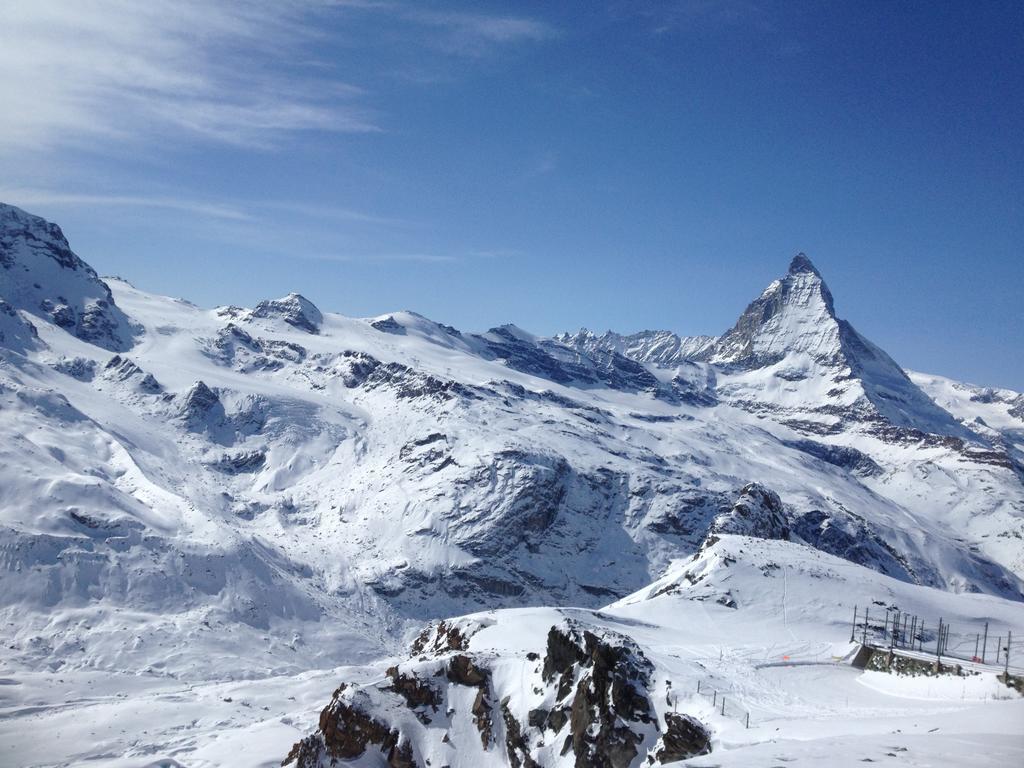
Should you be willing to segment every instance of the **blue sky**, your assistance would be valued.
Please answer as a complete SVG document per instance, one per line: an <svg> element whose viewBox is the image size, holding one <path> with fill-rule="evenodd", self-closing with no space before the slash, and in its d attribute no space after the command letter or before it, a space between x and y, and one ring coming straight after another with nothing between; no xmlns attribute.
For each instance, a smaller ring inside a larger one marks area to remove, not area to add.
<svg viewBox="0 0 1024 768"><path fill-rule="evenodd" d="M123 275L140 287L206 304L245 304L296 289L327 310L361 317L406 308L472 331L511 321L541 334L576 328L721 333L799 249L808 253L828 280L839 312L907 367L1024 391L1024 7L1018 2L778 2L703 0L671 2L490 3L259 1L246 3L13 0L0 14L0 198L62 223L76 251L103 273Z"/></svg>

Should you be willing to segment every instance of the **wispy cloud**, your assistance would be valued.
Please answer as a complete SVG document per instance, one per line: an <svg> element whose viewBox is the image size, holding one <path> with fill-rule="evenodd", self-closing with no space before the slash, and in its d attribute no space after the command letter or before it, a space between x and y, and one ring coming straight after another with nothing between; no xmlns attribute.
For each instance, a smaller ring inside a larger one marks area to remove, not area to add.
<svg viewBox="0 0 1024 768"><path fill-rule="evenodd" d="M290 57L312 34L303 22L316 2L256 0L223 4L194 0L34 0L5 4L0 16L0 150L45 149L68 145L89 146L104 140L130 141L170 135L262 147L273 145L284 133L307 130L364 132L378 129L369 110L357 102L359 89L292 65Z"/></svg>
<svg viewBox="0 0 1024 768"><path fill-rule="evenodd" d="M90 149L113 148L125 142L203 140L257 148L271 148L292 133L309 130L349 133L380 131L380 115L367 105L373 96L340 79L319 48L346 34L358 39L340 41L343 45L387 46L387 30L402 29L402 45L463 57L478 57L512 44L549 39L557 32L545 22L520 16L426 9L415 3L360 0L240 0L224 3L200 0L14 0L0 10L0 153L26 149L47 150L68 146Z"/></svg>
<svg viewBox="0 0 1024 768"><path fill-rule="evenodd" d="M118 208L148 208L184 212L211 218L235 221L256 221L282 214L323 221L344 221L393 227L410 225L410 220L378 215L341 206L293 201L260 200L256 201L215 201L174 196L157 195L77 193L35 188L0 187L0 201L23 206L43 206L83 208L107 207Z"/></svg>
<svg viewBox="0 0 1024 768"><path fill-rule="evenodd" d="M425 38L435 46L449 53L477 57L492 52L496 47L515 43L544 41L558 36L557 30L545 22L527 17L463 12L407 9L402 16L411 22L433 28L440 34Z"/></svg>
<svg viewBox="0 0 1024 768"><path fill-rule="evenodd" d="M356 252L350 253L339 252L335 253L304 253L298 254L301 258L318 261L345 262L357 263L364 262L412 262L432 264L440 264L456 262L463 260L458 256L452 255L414 252L405 253L401 252Z"/></svg>
<svg viewBox="0 0 1024 768"><path fill-rule="evenodd" d="M171 197L64 193L55 191L23 188L0 188L0 201L22 206L38 205L84 207L136 207L161 209L185 212L214 218L241 221L253 219L251 215L237 206Z"/></svg>

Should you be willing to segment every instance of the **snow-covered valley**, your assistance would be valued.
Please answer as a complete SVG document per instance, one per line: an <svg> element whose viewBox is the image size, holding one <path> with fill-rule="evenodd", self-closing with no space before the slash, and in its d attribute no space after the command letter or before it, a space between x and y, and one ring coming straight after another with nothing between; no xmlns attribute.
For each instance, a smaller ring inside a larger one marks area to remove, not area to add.
<svg viewBox="0 0 1024 768"><path fill-rule="evenodd" d="M330 758L317 718L342 681L350 685L336 700L396 735L394 744L367 743L354 765L600 765L587 727L574 743L549 718L560 702L557 675L542 670L552 626L579 646L571 684L591 674L586 633L622 651L639 696L632 732L643 736L622 766L670 762L668 714L689 714L707 725L712 753L686 761L691 765L848 764L890 760L910 765L1017 763L1024 757L1024 707L1018 695L987 672L960 678L903 677L851 668L850 620L854 605L880 603L965 628L985 623L1024 636L1024 396L905 371L835 314L832 294L803 254L719 338L579 332L542 339L511 325L469 334L406 311L362 319L327 313L296 293L248 307L203 308L99 276L73 254L58 227L10 206L0 206L0 632L0 763L16 765L277 765L306 737L306 767ZM424 627L460 615L466 644L409 652ZM697 694L699 680L750 714L750 729ZM417 713L398 693L401 675L415 691L437 706ZM486 682L450 667L460 654L485 671ZM482 738L479 694L492 732Z"/></svg>

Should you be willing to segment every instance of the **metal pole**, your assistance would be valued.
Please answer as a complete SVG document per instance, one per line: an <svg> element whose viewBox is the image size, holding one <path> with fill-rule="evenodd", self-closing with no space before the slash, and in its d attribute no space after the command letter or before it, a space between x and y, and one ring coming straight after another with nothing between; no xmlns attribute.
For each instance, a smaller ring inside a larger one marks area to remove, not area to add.
<svg viewBox="0 0 1024 768"><path fill-rule="evenodd" d="M721 707L721 715L723 716L725 715L725 711L726 701L725 697L723 696Z"/></svg>
<svg viewBox="0 0 1024 768"><path fill-rule="evenodd" d="M855 634L857 619L858 609L855 604L854 610L853 623L851 628L851 632L850 643L854 642L855 638Z"/></svg>
<svg viewBox="0 0 1024 768"><path fill-rule="evenodd" d="M936 643L936 652L937 660L941 659L942 644L943 620L941 617L939 621L939 626L937 638Z"/></svg>
<svg viewBox="0 0 1024 768"><path fill-rule="evenodd" d="M697 685L697 692L699 695L701 688L701 682L698 678Z"/></svg>
<svg viewBox="0 0 1024 768"><path fill-rule="evenodd" d="M864 627L862 637L862 645L867 645L867 632L869 616L869 610L866 606L864 620Z"/></svg>
<svg viewBox="0 0 1024 768"><path fill-rule="evenodd" d="M997 636L997 656L995 662L997 664L999 663L1001 654L1002 647L1001 636Z"/></svg>
<svg viewBox="0 0 1024 768"><path fill-rule="evenodd" d="M972 660L976 660L979 658L978 655L980 640L980 633L976 633L976 639L975 650L973 655Z"/></svg>
<svg viewBox="0 0 1024 768"><path fill-rule="evenodd" d="M749 728L749 723L750 715L748 711L746 714L745 722L745 726L748 730Z"/></svg>
<svg viewBox="0 0 1024 768"><path fill-rule="evenodd" d="M986 620L984 630L982 648L982 656L981 654L982 663L985 663L987 647L987 639L989 623Z"/></svg>
<svg viewBox="0 0 1024 768"><path fill-rule="evenodd" d="M919 646L918 650L923 652L923 643L925 628L923 620L919 628Z"/></svg>
<svg viewBox="0 0 1024 768"><path fill-rule="evenodd" d="M1012 643L1012 632L1008 630L1007 643L1005 650L1004 675L1004 682L1009 683L1008 671L1010 651Z"/></svg>
<svg viewBox="0 0 1024 768"><path fill-rule="evenodd" d="M717 702L717 690L713 690L713 707L716 706Z"/></svg>
<svg viewBox="0 0 1024 768"><path fill-rule="evenodd" d="M917 618L915 614L912 619L911 626L909 648L913 650L914 643L916 636Z"/></svg>

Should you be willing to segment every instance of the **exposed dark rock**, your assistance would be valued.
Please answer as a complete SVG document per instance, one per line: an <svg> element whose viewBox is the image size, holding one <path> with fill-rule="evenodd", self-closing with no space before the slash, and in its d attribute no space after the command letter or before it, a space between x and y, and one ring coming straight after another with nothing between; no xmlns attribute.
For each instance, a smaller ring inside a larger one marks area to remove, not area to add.
<svg viewBox="0 0 1024 768"><path fill-rule="evenodd" d="M460 625L446 621L441 621L434 625L429 626L423 630L413 643L411 650L414 656L420 656L425 654L437 656L452 651L464 650L468 648L469 640L479 627Z"/></svg>
<svg viewBox="0 0 1024 768"><path fill-rule="evenodd" d="M319 721L319 732L295 744L281 765L296 763L296 768L319 768L320 758L324 755L333 759L352 759L360 757L371 747L378 748L391 768L402 768L415 765L411 760L411 751L407 745L399 747L399 731L389 729L387 725L375 719L337 697L337 692L334 701L322 710Z"/></svg>
<svg viewBox="0 0 1024 768"><path fill-rule="evenodd" d="M152 375L142 370L138 365L128 358L120 355L114 355L104 367L103 375L106 379L123 383L134 382L138 389L149 394L156 394L162 391L162 387Z"/></svg>
<svg viewBox="0 0 1024 768"><path fill-rule="evenodd" d="M652 705L646 692L651 666L638 647L629 640L614 644L588 631L580 632L571 626L567 630L551 627L541 678L548 682L558 678L557 700L563 700L572 690L573 679L577 681L569 709L570 732L567 741L576 756L575 765L580 767L627 768L638 753L645 735L630 728L629 723L652 724ZM548 723L557 732L564 723L555 720L555 710L548 715Z"/></svg>
<svg viewBox="0 0 1024 768"><path fill-rule="evenodd" d="M371 322L370 325L377 330L385 333L389 333L397 335L404 335L406 332L405 328L395 320L393 316L390 316Z"/></svg>
<svg viewBox="0 0 1024 768"><path fill-rule="evenodd" d="M94 378L96 370L96 362L82 357L77 357L70 359L64 358L53 364L54 369L80 381L90 381Z"/></svg>
<svg viewBox="0 0 1024 768"><path fill-rule="evenodd" d="M730 511L715 518L710 530L713 534L731 534L744 535L767 539L788 539L790 532L786 511L777 493L755 482L743 487L737 500Z"/></svg>
<svg viewBox="0 0 1024 768"><path fill-rule="evenodd" d="M425 707L430 707L435 713L441 701L440 694L427 682L420 679L414 674L402 674L397 667L391 667L386 672L387 676L391 678L392 682L390 689L402 696L409 708L414 710ZM424 713L416 713L421 720L429 723L429 719Z"/></svg>
<svg viewBox="0 0 1024 768"><path fill-rule="evenodd" d="M275 300L266 300L259 303L251 312L251 316L255 318L273 318L280 319L292 326L311 334L318 334L323 320L322 314L314 304L304 297L296 293L290 293L286 297Z"/></svg>
<svg viewBox="0 0 1024 768"><path fill-rule="evenodd" d="M501 713L505 725L506 739L506 751L512 768L540 768L529 753L529 747L523 733L519 722L511 712L508 706L509 699L507 697L500 702Z"/></svg>
<svg viewBox="0 0 1024 768"><path fill-rule="evenodd" d="M493 724L491 712L491 706L487 686L481 686L476 695L471 710L473 721L480 734L481 742L484 748L488 748L491 743L493 734Z"/></svg>
<svg viewBox="0 0 1024 768"><path fill-rule="evenodd" d="M227 474L237 474L258 472L266 463L266 454L261 451L251 451L233 455L225 455L212 465L214 469Z"/></svg>
<svg viewBox="0 0 1024 768"><path fill-rule="evenodd" d="M448 679L453 682L462 685L475 687L484 685L489 680L489 673L485 670L478 667L469 656L460 654L452 657L449 662L446 674Z"/></svg>
<svg viewBox="0 0 1024 768"><path fill-rule="evenodd" d="M866 454L852 447L830 445L810 440L795 440L783 442L790 447L797 449L828 463L849 471L858 476L875 476L882 473L882 468Z"/></svg>

